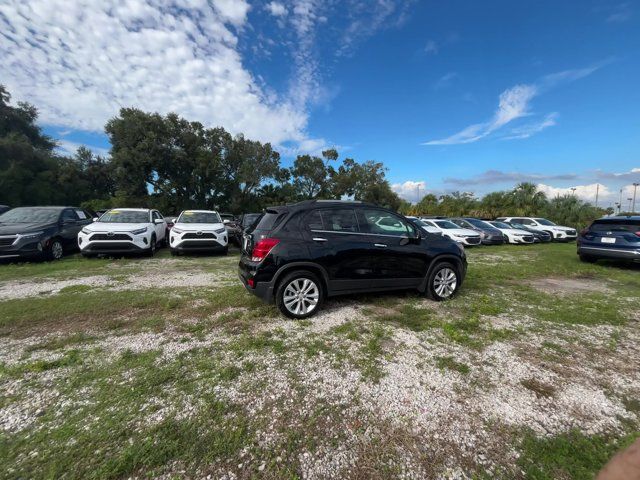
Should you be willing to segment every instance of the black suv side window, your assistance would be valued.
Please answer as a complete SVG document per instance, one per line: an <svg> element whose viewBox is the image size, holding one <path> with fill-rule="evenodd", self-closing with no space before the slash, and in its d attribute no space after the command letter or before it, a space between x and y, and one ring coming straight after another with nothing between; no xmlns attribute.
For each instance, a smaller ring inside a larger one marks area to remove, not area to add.
<svg viewBox="0 0 640 480"><path fill-rule="evenodd" d="M61 218L62 221L77 221L78 217L74 211L69 209L67 209L63 211Z"/></svg>
<svg viewBox="0 0 640 480"><path fill-rule="evenodd" d="M362 231L372 234L396 236L409 236L414 235L414 229L403 219L395 215L383 210L369 209L363 209L358 212L358 216Z"/></svg>
<svg viewBox="0 0 640 480"><path fill-rule="evenodd" d="M328 231L346 233L359 233L358 224L355 213L352 209L320 209L312 211L306 218L305 222L308 229L312 231Z"/></svg>

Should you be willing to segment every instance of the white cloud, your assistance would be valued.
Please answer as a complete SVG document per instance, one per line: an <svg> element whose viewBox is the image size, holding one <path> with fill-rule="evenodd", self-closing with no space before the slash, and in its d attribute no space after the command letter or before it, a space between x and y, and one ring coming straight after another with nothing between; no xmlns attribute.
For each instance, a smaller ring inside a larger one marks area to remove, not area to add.
<svg viewBox="0 0 640 480"><path fill-rule="evenodd" d="M530 115L529 104L536 96L563 83L571 82L586 77L610 62L609 60L584 68L561 71L543 77L535 84L520 84L506 90L500 94L498 108L491 119L487 121L470 125L459 132L448 137L425 142L421 145L450 145L472 143L490 135L515 120ZM520 127L520 134L518 129L514 129L516 133L507 137L514 139L524 139L556 124L555 119L557 112L546 115L542 121Z"/></svg>
<svg viewBox="0 0 640 480"><path fill-rule="evenodd" d="M109 149L105 148L97 147L75 142L70 141L66 140L56 140L58 145L56 149L60 154L71 156L75 155L79 147L83 146L92 151L96 155L106 157L109 155Z"/></svg>
<svg viewBox="0 0 640 480"><path fill-rule="evenodd" d="M483 138L516 119L529 114L528 106L530 101L536 94L536 87L532 85L517 85L501 93L498 108L491 120L478 124L474 124L451 136L443 139L428 141L422 145L448 145L470 143L474 142Z"/></svg>
<svg viewBox="0 0 640 480"><path fill-rule="evenodd" d="M275 1L271 1L271 2L267 4L265 8L269 11L271 15L278 17L285 16L288 12L286 6L281 3Z"/></svg>
<svg viewBox="0 0 640 480"><path fill-rule="evenodd" d="M511 131L504 139L525 139L548 128L557 124L556 120L558 116L556 111L545 116L541 121L524 125L513 129Z"/></svg>
<svg viewBox="0 0 640 480"><path fill-rule="evenodd" d="M448 72L437 80L434 85L434 89L438 90L444 88L449 87L453 81L459 77L459 75L455 72Z"/></svg>
<svg viewBox="0 0 640 480"><path fill-rule="evenodd" d="M601 184L576 185L572 187L555 187L540 183L537 185L538 189L546 194L549 198L553 198L557 196L574 195L582 200L595 203L596 193L599 188L599 200L603 200L611 196L612 194L611 190L606 186ZM571 189L575 187L575 192Z"/></svg>
<svg viewBox="0 0 640 480"><path fill-rule="evenodd" d="M436 54L439 52L439 48L437 43L433 40L428 40L424 48L424 52L427 54Z"/></svg>
<svg viewBox="0 0 640 480"><path fill-rule="evenodd" d="M400 183L395 183L391 185L392 190L398 194L402 198L406 200L414 203L420 200L423 196L427 194L426 183L425 181L409 181L411 180Z"/></svg>
<svg viewBox="0 0 640 480"><path fill-rule="evenodd" d="M132 106L161 113L174 112L209 126L221 125L234 133L243 132L250 138L276 143L305 140L308 115L303 103L293 103L289 99L265 93L264 88L244 66L238 47L238 33L246 23L249 4L243 0L128 0L116 3L86 0L4 0L0 7L0 77L14 97L38 105L43 122L68 128L101 131L106 121L115 115L121 106Z"/></svg>

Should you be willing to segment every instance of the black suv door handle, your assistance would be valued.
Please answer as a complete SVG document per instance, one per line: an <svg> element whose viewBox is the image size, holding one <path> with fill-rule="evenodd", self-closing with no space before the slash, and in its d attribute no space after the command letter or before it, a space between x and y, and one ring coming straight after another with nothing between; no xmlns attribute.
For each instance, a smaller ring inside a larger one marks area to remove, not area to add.
<svg viewBox="0 0 640 480"><path fill-rule="evenodd" d="M387 248L387 246L388 245L384 244L375 243L374 246L380 248Z"/></svg>
<svg viewBox="0 0 640 480"><path fill-rule="evenodd" d="M327 242L327 239L325 238L317 237L313 237L312 240L318 242Z"/></svg>

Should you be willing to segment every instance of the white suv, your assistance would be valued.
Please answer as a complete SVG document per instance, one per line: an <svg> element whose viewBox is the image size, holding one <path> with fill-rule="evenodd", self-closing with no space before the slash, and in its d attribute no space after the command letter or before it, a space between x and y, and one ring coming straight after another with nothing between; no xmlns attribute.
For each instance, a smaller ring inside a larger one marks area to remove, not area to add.
<svg viewBox="0 0 640 480"><path fill-rule="evenodd" d="M428 227L434 228L441 232L442 236L447 237L454 241L466 246L476 246L481 244L481 236L477 231L469 229L461 228L451 221L444 219L439 219L421 218L421 221Z"/></svg>
<svg viewBox="0 0 640 480"><path fill-rule="evenodd" d="M221 252L225 254L228 252L228 235L225 226L219 214L215 211L203 210L185 210L179 215L170 231L170 235L169 244L172 255L178 255L183 252Z"/></svg>
<svg viewBox="0 0 640 480"><path fill-rule="evenodd" d="M158 245L166 242L167 223L157 210L124 208L122 209L113 209L106 212L99 218L94 219L94 223L88 225L82 229L78 235L78 245L83 256L91 257L101 254L111 254L144 253L149 256L153 256Z"/></svg>
<svg viewBox="0 0 640 480"><path fill-rule="evenodd" d="M544 218L532 217L500 217L495 220L510 223L517 223L525 226L537 231L546 232L550 234L553 240L558 241L566 242L574 240L577 238L577 231L573 228L564 226L560 226Z"/></svg>

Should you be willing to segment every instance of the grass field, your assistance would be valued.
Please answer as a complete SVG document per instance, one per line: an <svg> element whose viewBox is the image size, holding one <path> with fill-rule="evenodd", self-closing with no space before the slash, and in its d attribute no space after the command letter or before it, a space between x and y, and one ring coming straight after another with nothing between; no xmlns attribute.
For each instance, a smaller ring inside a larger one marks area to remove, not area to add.
<svg viewBox="0 0 640 480"><path fill-rule="evenodd" d="M581 264L575 255L575 245L553 245L487 247L469 250L469 275L457 299L436 304L414 293L346 297L328 301L321 314L303 322L280 318L276 309L248 295L236 279L237 255L171 258L165 250L152 259L84 259L75 255L53 263L0 265L0 445L0 478L208 478L485 478L590 479L614 452L640 436L640 265Z"/></svg>

